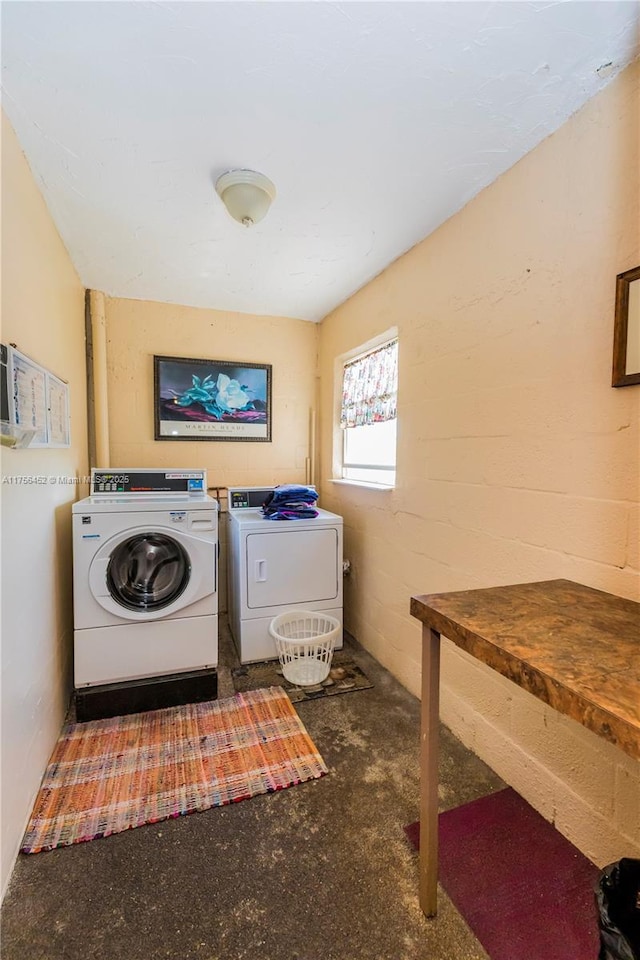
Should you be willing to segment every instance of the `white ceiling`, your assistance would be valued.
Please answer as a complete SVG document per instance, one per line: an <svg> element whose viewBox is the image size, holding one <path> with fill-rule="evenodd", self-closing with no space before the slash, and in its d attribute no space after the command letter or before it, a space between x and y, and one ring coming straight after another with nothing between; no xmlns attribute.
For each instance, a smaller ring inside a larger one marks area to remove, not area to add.
<svg viewBox="0 0 640 960"><path fill-rule="evenodd" d="M637 54L640 4L634 2L308 2L24 2L2 3L3 102L84 285L118 296L318 320L438 226L567 119ZM279 193L266 219L248 230L230 218L212 186L219 174L236 167L256 169L273 179Z"/></svg>

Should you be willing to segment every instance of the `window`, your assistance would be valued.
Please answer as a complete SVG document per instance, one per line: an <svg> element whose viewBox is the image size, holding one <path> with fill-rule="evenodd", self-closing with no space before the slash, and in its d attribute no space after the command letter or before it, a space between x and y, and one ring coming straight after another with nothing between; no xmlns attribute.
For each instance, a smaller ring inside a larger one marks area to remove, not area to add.
<svg viewBox="0 0 640 960"><path fill-rule="evenodd" d="M344 364L340 424L343 434L342 457L342 478L351 480L390 486L395 485L397 402L397 371L398 341L394 339Z"/></svg>

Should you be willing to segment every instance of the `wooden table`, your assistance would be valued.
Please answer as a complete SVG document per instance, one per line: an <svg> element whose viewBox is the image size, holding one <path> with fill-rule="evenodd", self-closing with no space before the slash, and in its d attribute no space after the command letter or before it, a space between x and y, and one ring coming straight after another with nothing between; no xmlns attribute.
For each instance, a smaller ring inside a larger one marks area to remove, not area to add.
<svg viewBox="0 0 640 960"><path fill-rule="evenodd" d="M461 648L552 707L575 720L635 758L640 758L640 604L565 579L484 589L411 597L411 614L423 623L423 642L420 774L420 906L427 916L435 916L437 908L439 671L441 633Z"/></svg>

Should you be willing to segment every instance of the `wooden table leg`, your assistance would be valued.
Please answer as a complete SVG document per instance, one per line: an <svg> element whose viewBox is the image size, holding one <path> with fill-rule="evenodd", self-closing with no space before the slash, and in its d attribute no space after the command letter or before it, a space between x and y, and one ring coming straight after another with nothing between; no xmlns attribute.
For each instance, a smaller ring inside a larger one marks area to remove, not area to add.
<svg viewBox="0 0 640 960"><path fill-rule="evenodd" d="M435 916L437 912L438 846L438 781L440 634L423 623L421 726L420 762L420 841L419 864L419 899L421 908L427 917Z"/></svg>

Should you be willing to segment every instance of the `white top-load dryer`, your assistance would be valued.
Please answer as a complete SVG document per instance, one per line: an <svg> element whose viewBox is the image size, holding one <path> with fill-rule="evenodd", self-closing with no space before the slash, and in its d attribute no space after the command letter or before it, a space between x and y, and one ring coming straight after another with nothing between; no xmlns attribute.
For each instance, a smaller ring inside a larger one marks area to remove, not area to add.
<svg viewBox="0 0 640 960"><path fill-rule="evenodd" d="M76 689L213 668L218 664L218 598L217 594L218 502L206 494L206 471L144 469L92 470L91 496L73 504L74 614L74 677Z"/></svg>
<svg viewBox="0 0 640 960"><path fill-rule="evenodd" d="M275 616L289 609L305 609L324 612L343 622L343 521L341 516L318 508L318 517L292 520L271 520L264 517L260 508L274 488L230 488L228 492L228 591L230 628L241 664L278 658L275 644L269 633L269 625ZM343 642L341 633L336 645L339 649Z"/></svg>

